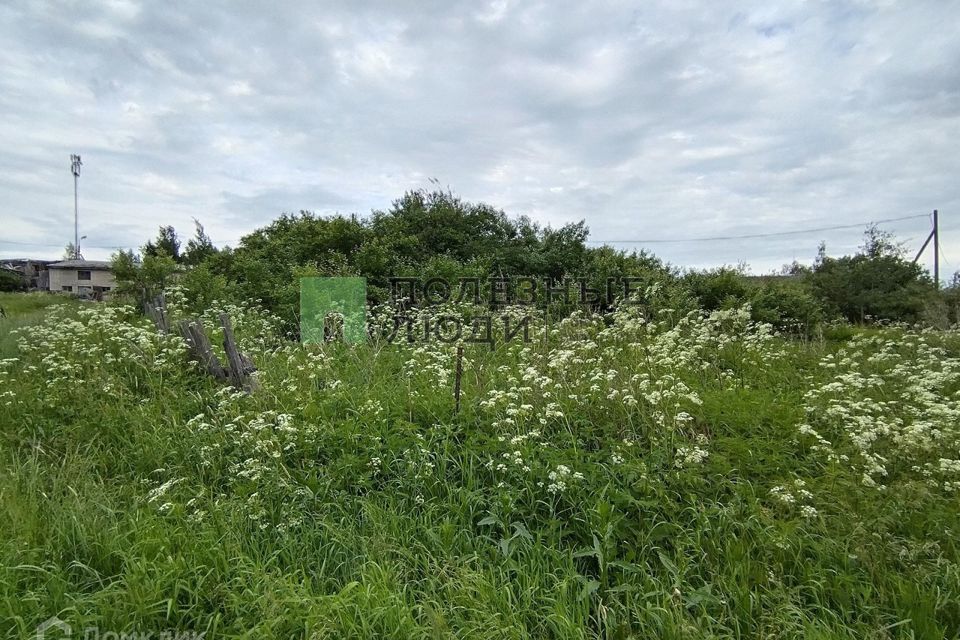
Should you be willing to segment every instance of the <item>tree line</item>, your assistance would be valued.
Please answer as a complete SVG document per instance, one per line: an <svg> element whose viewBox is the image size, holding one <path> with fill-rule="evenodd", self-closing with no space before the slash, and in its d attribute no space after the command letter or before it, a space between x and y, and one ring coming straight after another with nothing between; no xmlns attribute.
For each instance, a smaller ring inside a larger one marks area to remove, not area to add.
<svg viewBox="0 0 960 640"><path fill-rule="evenodd" d="M146 243L138 254L132 251L119 252L111 259L121 293L142 302L175 280L199 310L215 299L257 300L293 328L297 326L301 276L365 276L371 303L387 301L391 277L446 278L444 279L529 277L544 281L582 278L601 291L607 278L638 278L649 308L672 309L678 313L695 308L710 310L749 304L756 319L769 322L781 329L810 335L826 322L838 319L859 323L882 321L920 323L943 327L957 322L960 305L960 279L940 292L925 270L907 260L902 247L888 234L873 226L866 230L862 247L852 255L831 258L822 244L812 266L788 265L779 274L755 277L736 267L693 272L676 268L645 251L626 251L586 245L589 232L584 220L555 227L540 225L525 216L511 216L490 205L466 201L447 190L416 190L405 193L386 210L375 210L369 216L345 215L320 216L310 212L287 213L242 238L237 247L216 247L197 220L193 236L183 242L173 226L162 226L156 238Z"/></svg>

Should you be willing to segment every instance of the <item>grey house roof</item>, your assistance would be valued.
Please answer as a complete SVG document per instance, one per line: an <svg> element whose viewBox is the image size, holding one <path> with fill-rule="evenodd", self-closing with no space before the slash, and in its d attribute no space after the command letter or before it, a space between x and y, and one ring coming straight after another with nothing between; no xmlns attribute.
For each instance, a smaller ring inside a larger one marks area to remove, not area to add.
<svg viewBox="0 0 960 640"><path fill-rule="evenodd" d="M73 269L96 270L110 270L112 264L107 261L83 260L66 260L49 264L47 268L56 269Z"/></svg>

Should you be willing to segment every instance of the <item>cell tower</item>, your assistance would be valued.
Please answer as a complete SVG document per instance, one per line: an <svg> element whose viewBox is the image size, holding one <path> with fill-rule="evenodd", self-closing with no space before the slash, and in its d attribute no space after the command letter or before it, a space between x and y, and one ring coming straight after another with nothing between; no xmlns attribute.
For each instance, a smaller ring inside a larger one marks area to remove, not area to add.
<svg viewBox="0 0 960 640"><path fill-rule="evenodd" d="M78 219L79 215L78 210L78 181L80 174L80 169L82 164L80 155L71 154L71 168L74 179L75 213L75 230L74 253L74 259L80 260L79 229Z"/></svg>

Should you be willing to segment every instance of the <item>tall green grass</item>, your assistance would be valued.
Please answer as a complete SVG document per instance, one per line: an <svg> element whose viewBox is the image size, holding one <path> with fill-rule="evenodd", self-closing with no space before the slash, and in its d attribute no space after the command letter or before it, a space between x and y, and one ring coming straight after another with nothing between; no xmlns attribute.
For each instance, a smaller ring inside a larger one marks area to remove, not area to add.
<svg viewBox="0 0 960 640"><path fill-rule="evenodd" d="M41 322L46 315L46 310L52 306L74 306L81 303L70 297L47 293L6 293L0 292L0 307L4 312L0 317L0 358L12 355L16 350L16 337L13 332L17 329L30 326Z"/></svg>
<svg viewBox="0 0 960 640"><path fill-rule="evenodd" d="M0 401L0 630L10 638L31 637L37 624L54 615L70 623L76 636L89 627L114 632L188 630L220 638L945 638L960 633L957 495L909 470L880 490L863 486L856 464L830 464L800 436L807 391L835 380L822 358L844 348L844 341L793 343L735 316L650 327L625 318L560 323L553 334L530 345L467 346L462 411L454 413L452 345L290 346L272 332L271 319L251 308L231 308L241 345L257 359L260 388L250 396L219 386L187 363L177 339L161 337L131 311L94 306L78 310L74 324L55 316L31 333L32 344L0 379L14 398ZM771 496L774 486L794 487L799 478L811 493L812 518ZM952 403L957 383L945 377L930 390ZM877 342L855 357L859 363L886 347ZM833 439L837 452L854 453L843 436ZM700 447L707 456L687 463L684 453ZM928 340L949 345L954 334L929 334ZM915 406L909 397L893 397L897 410ZM890 330L878 333L894 345L902 336ZM930 460L960 453L936 450Z"/></svg>

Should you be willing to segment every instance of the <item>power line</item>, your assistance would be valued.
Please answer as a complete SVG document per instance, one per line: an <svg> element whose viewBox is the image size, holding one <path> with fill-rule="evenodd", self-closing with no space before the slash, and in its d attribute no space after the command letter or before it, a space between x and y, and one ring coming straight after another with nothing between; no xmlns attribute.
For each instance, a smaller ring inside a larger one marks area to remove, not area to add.
<svg viewBox="0 0 960 640"><path fill-rule="evenodd" d="M586 242L596 244L653 243L674 243L720 241L762 238L803 234L863 227L872 224L879 224L931 217L929 213L907 216L867 221L852 224L786 231L739 235L684 238L662 238L640 239L610 240L587 240ZM0 245L7 244L11 245L41 247L62 247L62 244L36 243L0 240ZM129 246L107 246L87 245L88 248L107 249L122 249L133 248Z"/></svg>
<svg viewBox="0 0 960 640"><path fill-rule="evenodd" d="M65 244L53 243L37 243L17 241L0 240L0 246L5 245L10 245L34 247L55 247L64 248ZM132 249L136 249L140 246L139 244L125 245L93 245L87 244L84 248L105 249L115 249L119 250ZM214 244L226 245L230 243L222 243L216 242Z"/></svg>
<svg viewBox="0 0 960 640"><path fill-rule="evenodd" d="M942 247L942 242L941 244L938 240L938 244L940 256L945 264L948 265L952 271L955 264L946 257Z"/></svg>
<svg viewBox="0 0 960 640"><path fill-rule="evenodd" d="M12 245L38 247L58 247L63 248L64 244L42 243L37 243L13 241L4 240L0 240L0 245ZM86 245L86 248L109 249L125 249L131 247L121 246L108 246Z"/></svg>
<svg viewBox="0 0 960 640"><path fill-rule="evenodd" d="M644 243L673 243L696 242L719 241L773 237L783 236L862 227L872 224L877 224L923 218L928 218L930 214L920 214L909 216L869 221L846 225L838 225L825 227L788 231L726 236L662 239L597 240L590 240L586 242L603 244Z"/></svg>

